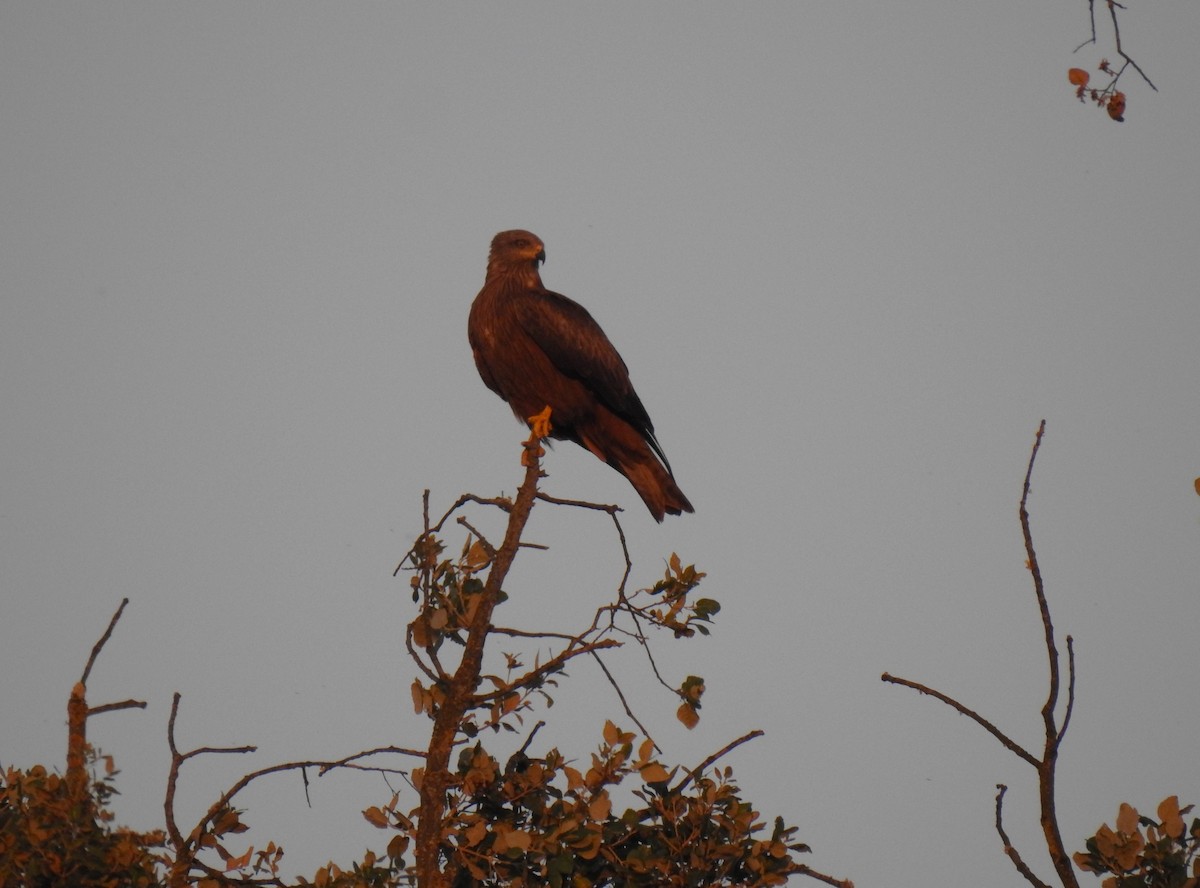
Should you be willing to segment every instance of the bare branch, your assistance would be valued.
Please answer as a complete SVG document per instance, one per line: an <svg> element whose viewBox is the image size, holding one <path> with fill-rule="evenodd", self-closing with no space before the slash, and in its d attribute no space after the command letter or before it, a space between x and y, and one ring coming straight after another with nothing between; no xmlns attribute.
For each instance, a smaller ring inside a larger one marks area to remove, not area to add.
<svg viewBox="0 0 1200 888"><path fill-rule="evenodd" d="M643 736L651 740L655 750L661 754L662 750L652 736L649 731L633 712L619 685L598 654L593 650L593 657L603 672L616 693L627 716L637 725Z"/></svg>
<svg viewBox="0 0 1200 888"><path fill-rule="evenodd" d="M937 699L974 721L998 739L1000 743L1020 758L1035 767L1039 767L1040 763L1034 756L1010 738L989 721L949 696L922 684L885 673L881 677L882 681L908 687Z"/></svg>
<svg viewBox="0 0 1200 888"><path fill-rule="evenodd" d="M1063 734L1056 725L1055 715L1060 685L1060 663L1054 630L1039 563L1033 542L1030 520L1027 507L1033 469L1045 431L1045 420L1039 424L1027 468L1019 509L1019 516L1027 557L1027 564L1032 576L1044 631L1044 640L1049 663L1049 687L1046 701L1041 711L1045 737L1043 755L1037 766L1039 779L1040 822L1050 856L1056 871L1065 888L1077 888L1078 883L1070 856L1064 845L1056 814L1055 786L1057 757Z"/></svg>
<svg viewBox="0 0 1200 888"><path fill-rule="evenodd" d="M99 640L94 645L80 680L80 683L86 686L92 668L101 651L111 636L116 625L129 601L129 598L123 598L118 608L112 617L105 631Z"/></svg>
<svg viewBox="0 0 1200 888"><path fill-rule="evenodd" d="M552 496L543 492L539 491L536 498L552 504L602 511L615 516L616 513L623 511L620 506L609 504L602 504L588 501L572 499L564 499Z"/></svg>
<svg viewBox="0 0 1200 888"><path fill-rule="evenodd" d="M797 864L792 871L797 874L802 875L838 888L854 888L853 882L849 880L840 880L815 870L803 864Z"/></svg>
<svg viewBox="0 0 1200 888"><path fill-rule="evenodd" d="M1008 787L1002 784L997 784L997 793L995 805L995 827L1002 841L1004 853L1009 857L1015 867L1028 882L1036 888L1051 888L1047 884L1041 881L1026 864L1010 841L1004 829L1002 819L1002 802Z"/></svg>
<svg viewBox="0 0 1200 888"><path fill-rule="evenodd" d="M693 780L702 775L704 771L714 763L737 747L759 737L764 736L764 732L760 729L755 729L729 743L724 747L711 755L694 768L689 770L686 775L671 792L679 792Z"/></svg>
<svg viewBox="0 0 1200 888"><path fill-rule="evenodd" d="M1076 675L1073 642L1072 636L1068 635L1066 639L1068 654L1068 679L1067 704L1062 724L1057 734L1055 742L1056 747L1060 746L1071 719L1075 700L1075 681Z"/></svg>
<svg viewBox="0 0 1200 888"><path fill-rule="evenodd" d="M177 691L174 695L168 722L168 746L171 753L171 764L168 775L167 786L164 801L164 811L166 828L176 855L176 861L170 884L181 884L181 879L175 879L175 869L180 866L180 859L185 850L184 839L177 825L174 812L174 801L179 769L183 759L178 750L175 738L175 725L181 698L181 694Z"/></svg>
<svg viewBox="0 0 1200 888"><path fill-rule="evenodd" d="M1114 41L1117 53L1140 74L1143 79L1153 90L1158 91L1155 85L1136 62L1122 48L1120 29L1116 11L1119 4L1108 0L1108 4L1113 27Z"/></svg>
<svg viewBox="0 0 1200 888"><path fill-rule="evenodd" d="M1028 506L1033 468L1045 433L1045 420L1039 424L1025 474L1019 508L1019 516L1026 554L1026 563L1031 575L1042 621L1049 668L1048 694L1041 711L1044 730L1043 758L1038 759L1014 742L988 721L948 696L922 685L884 673L883 681L904 685L935 697L973 720L999 740L1003 745L1037 769L1040 812L1039 819L1046 845L1057 875L1064 888L1078 888L1078 882L1070 856L1063 843L1056 815L1055 786L1057 757L1074 705L1075 671L1072 639L1067 637L1069 677L1066 708L1062 728L1056 727L1055 716L1061 679L1059 656L1042 574L1033 542ZM997 801L996 824L1008 855L1022 875L1035 886L1042 886L1012 847L1002 827L1001 808L1004 789L1001 785Z"/></svg>
<svg viewBox="0 0 1200 888"><path fill-rule="evenodd" d="M1075 48L1074 52L1077 52L1085 46L1097 43L1094 6L1094 0L1088 0L1089 16L1091 37L1080 44Z"/></svg>
<svg viewBox="0 0 1200 888"><path fill-rule="evenodd" d="M1120 24L1118 17L1118 9L1124 11L1125 7L1114 0L1104 0L1109 10L1112 29L1113 47L1116 53L1124 62L1119 70L1113 71L1106 61L1100 61L1100 70L1110 75L1111 79L1105 88L1091 90L1092 99L1102 106L1116 93L1117 83L1127 68L1132 67L1154 91L1158 91L1157 87L1140 66L1125 50L1122 43ZM1087 45L1098 45L1096 25L1095 4L1094 0L1088 0L1090 37L1074 48L1076 53ZM1083 101L1083 87L1080 87L1079 100Z"/></svg>
<svg viewBox="0 0 1200 888"><path fill-rule="evenodd" d="M145 709L147 705L146 701L141 701L130 699L124 701L105 704L89 708L87 712L88 717L105 712L134 708Z"/></svg>
<svg viewBox="0 0 1200 888"><path fill-rule="evenodd" d="M583 644L583 638L590 633L590 629L579 635L550 631L539 631L523 630L507 627L492 626L490 633L517 638L546 639L556 639L568 641L574 644Z"/></svg>
<svg viewBox="0 0 1200 888"><path fill-rule="evenodd" d="M427 753L420 750L394 746L386 746L361 751L339 760L327 763L319 773L323 774L329 770L350 765L360 759L382 754L398 754L411 756L424 759Z"/></svg>
<svg viewBox="0 0 1200 888"><path fill-rule="evenodd" d="M1042 709L1042 716L1047 736L1055 735L1054 715L1059 689L1059 660L1048 603L1045 592L1043 579L1033 542L1027 503L1030 491L1032 471L1045 432L1045 421L1042 420L1037 431L1034 444L1027 467L1019 509L1019 516L1027 558L1027 567L1030 571L1043 625L1045 646L1048 654L1050 676L1047 700Z"/></svg>

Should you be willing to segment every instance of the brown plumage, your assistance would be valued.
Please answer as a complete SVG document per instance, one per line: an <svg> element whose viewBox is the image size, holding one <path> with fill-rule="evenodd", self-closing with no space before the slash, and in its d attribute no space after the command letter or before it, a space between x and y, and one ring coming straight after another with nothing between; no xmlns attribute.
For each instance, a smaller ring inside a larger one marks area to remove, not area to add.
<svg viewBox="0 0 1200 888"><path fill-rule="evenodd" d="M655 437L652 423L631 382L625 363L595 320L581 305L544 287L538 269L546 254L541 239L525 230L499 232L492 241L485 282L471 308L467 332L479 372L485 384L509 404L518 418L526 421L550 407L551 437L580 444L626 477L654 516L660 523L665 515L693 511L693 507L674 481L667 459Z"/></svg>

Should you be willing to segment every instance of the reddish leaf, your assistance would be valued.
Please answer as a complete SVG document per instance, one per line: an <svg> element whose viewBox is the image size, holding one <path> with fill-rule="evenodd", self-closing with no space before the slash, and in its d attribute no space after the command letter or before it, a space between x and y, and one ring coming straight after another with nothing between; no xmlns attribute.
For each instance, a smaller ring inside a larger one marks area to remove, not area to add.
<svg viewBox="0 0 1200 888"><path fill-rule="evenodd" d="M1080 87L1086 86L1089 81L1090 77L1087 71L1077 68L1071 68L1068 72L1068 78L1071 84Z"/></svg>
<svg viewBox="0 0 1200 888"><path fill-rule="evenodd" d="M700 719L698 714L693 707L689 706L687 703L683 703L678 708L676 713L678 720L690 730L698 724Z"/></svg>
<svg viewBox="0 0 1200 888"><path fill-rule="evenodd" d="M1123 116L1126 104L1124 94L1120 92L1116 92L1109 98L1107 106L1107 112L1112 119L1119 122L1123 122L1124 118Z"/></svg>

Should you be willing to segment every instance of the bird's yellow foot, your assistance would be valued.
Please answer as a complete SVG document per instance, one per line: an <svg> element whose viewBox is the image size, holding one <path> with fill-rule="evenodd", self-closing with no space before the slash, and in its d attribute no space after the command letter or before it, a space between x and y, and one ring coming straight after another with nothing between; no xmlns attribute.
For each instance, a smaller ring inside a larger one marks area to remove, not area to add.
<svg viewBox="0 0 1200 888"><path fill-rule="evenodd" d="M522 464L527 466L531 464L531 457L535 460L545 455L544 449L540 445L540 441L548 437L553 429L550 422L551 408L547 406L540 413L528 418L531 431L531 438L525 442L526 448L522 455Z"/></svg>
<svg viewBox="0 0 1200 888"><path fill-rule="evenodd" d="M528 422L530 426L532 438L539 440L549 437L552 430L550 419L552 411L550 406L546 406L541 412L528 418Z"/></svg>

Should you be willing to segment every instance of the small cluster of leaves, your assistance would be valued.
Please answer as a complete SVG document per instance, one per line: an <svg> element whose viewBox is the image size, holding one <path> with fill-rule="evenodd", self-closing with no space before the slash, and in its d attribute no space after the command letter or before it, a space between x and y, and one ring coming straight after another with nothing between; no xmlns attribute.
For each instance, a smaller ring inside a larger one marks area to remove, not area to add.
<svg viewBox="0 0 1200 888"><path fill-rule="evenodd" d="M1160 803L1157 809L1158 821L1140 814L1130 805L1122 803L1113 829L1104 823L1086 843L1087 851L1074 854L1074 861L1082 869L1100 876L1109 875L1102 882L1103 888L1195 888L1200 885L1200 818L1193 818L1189 827L1183 817L1192 810L1192 805L1180 809L1177 796L1171 796Z"/></svg>
<svg viewBox="0 0 1200 888"><path fill-rule="evenodd" d="M484 583L474 575L490 563L490 554L482 541L467 539L459 559L443 559L444 543L434 535L428 534L419 539L410 556L416 571L411 579L414 602L424 597L419 615L410 625L413 643L436 652L447 638L462 644L461 631L467 628L478 606Z"/></svg>
<svg viewBox="0 0 1200 888"><path fill-rule="evenodd" d="M483 541L468 537L457 559L441 558L445 544L432 534L426 534L418 542L409 556L415 572L411 580L414 600L421 603L420 612L409 625L409 637L413 645L423 649L431 663L425 674L433 681L426 683L416 677L410 688L415 712L433 717L444 700L446 673L439 658L439 651L447 639L460 646L483 598L484 584L476 574L490 564L493 554ZM468 713L460 727L467 736L474 737L483 729L515 731L523 722L521 714L532 706L531 696L538 695L549 705L554 704L546 688L557 686L552 674L562 669L541 670L539 661L535 661L533 678L521 682L513 673L525 666L518 655L506 654L507 678L491 675L483 676L492 685L494 693L482 696L478 713ZM502 591L498 593L500 604L508 597Z"/></svg>
<svg viewBox="0 0 1200 888"><path fill-rule="evenodd" d="M244 852L237 854L227 848L228 837L247 832L250 827L241 818L243 811L226 805L214 813L196 839L195 848L191 853L193 863L197 854L204 849L213 849L221 859L223 871L243 880L266 878L278 880L281 861L284 853L283 848L272 841L257 852L251 844ZM213 878L202 878L196 883L199 888L218 888L220 881Z"/></svg>
<svg viewBox="0 0 1200 888"><path fill-rule="evenodd" d="M361 862L356 863L349 869L344 869L334 864L330 863L318 870L311 881L303 878L298 879L297 885L318 888L395 888L414 884L404 870L403 861L399 857L382 859L373 852L367 850Z"/></svg>
<svg viewBox="0 0 1200 888"><path fill-rule="evenodd" d="M1126 104L1126 95L1115 88L1121 72L1113 70L1107 59L1102 59L1097 69L1110 77L1110 82L1102 88L1089 87L1090 75L1086 70L1079 68L1071 68L1068 72L1069 82L1076 87L1076 94L1079 101L1086 104L1089 100L1106 110L1111 119L1123 123Z"/></svg>
<svg viewBox="0 0 1200 888"><path fill-rule="evenodd" d="M110 757L102 757L88 749L92 779L81 795L71 790L66 779L38 764L24 771L11 767L0 777L0 884L36 888L67 885L83 885L105 888L149 888L160 884L156 867L165 835L160 831L144 833L110 826L113 816L105 805L116 792L112 781L117 773ZM105 763L105 776L96 780L93 765L102 758Z"/></svg>
<svg viewBox="0 0 1200 888"><path fill-rule="evenodd" d="M710 624L714 615L720 611L720 605L715 600L704 598L689 603L687 597L707 574L696 570L694 565L683 566L677 554L672 553L664 577L649 590L651 594L661 596L662 603L648 611L655 623L673 631L676 637L691 637L697 632L706 636L710 634L706 624Z"/></svg>
<svg viewBox="0 0 1200 888"><path fill-rule="evenodd" d="M688 596L706 575L696 570L694 565L683 566L677 554L672 553L664 577L646 592L651 595L661 597L660 602L643 609L642 613L654 624L671 630L676 637L693 637L697 632L705 636L709 635L708 625L720 610L720 604L715 600L704 597L689 603ZM677 692L682 701L675 715L689 730L699 723L700 701L705 689L704 679L698 676L688 675Z"/></svg>
<svg viewBox="0 0 1200 888"><path fill-rule="evenodd" d="M809 849L793 841L795 831L778 820L769 835L750 804L741 799L729 769L715 769L712 775L689 775L671 786L680 769L668 769L654 757L654 745L649 739L635 745L635 734L623 731L610 721L587 769L569 764L555 748L538 759L517 751L503 765L479 743L463 748L458 755L455 785L449 795L440 857L453 885L574 887L607 885L654 886L780 885L799 868L793 856ZM396 866L415 834L414 815L397 812L395 796L389 805L364 811L365 818L377 827L397 830L387 850ZM637 801L621 813L614 813L613 790L627 778L638 782L629 797Z"/></svg>

